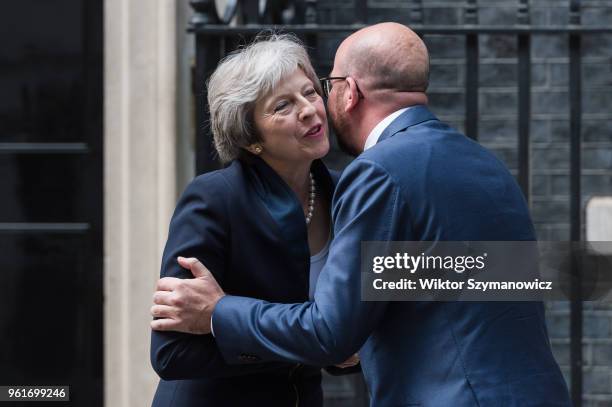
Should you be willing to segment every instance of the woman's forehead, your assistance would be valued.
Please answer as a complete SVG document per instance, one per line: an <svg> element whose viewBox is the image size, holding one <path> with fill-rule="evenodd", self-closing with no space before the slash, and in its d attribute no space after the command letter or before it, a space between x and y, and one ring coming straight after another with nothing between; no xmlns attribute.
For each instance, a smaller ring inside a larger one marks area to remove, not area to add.
<svg viewBox="0 0 612 407"><path fill-rule="evenodd" d="M297 88L301 89L305 85L312 84L311 80L304 72L301 68L298 68L289 74L282 77L275 86L270 93L272 95L289 91L293 91Z"/></svg>

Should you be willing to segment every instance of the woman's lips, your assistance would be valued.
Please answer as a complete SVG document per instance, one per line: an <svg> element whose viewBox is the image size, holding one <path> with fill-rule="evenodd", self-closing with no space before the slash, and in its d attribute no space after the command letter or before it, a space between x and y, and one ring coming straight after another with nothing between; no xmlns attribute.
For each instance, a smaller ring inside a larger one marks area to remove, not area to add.
<svg viewBox="0 0 612 407"><path fill-rule="evenodd" d="M319 125L313 126L304 136L304 137L315 138L321 136L323 133L323 127L320 123Z"/></svg>

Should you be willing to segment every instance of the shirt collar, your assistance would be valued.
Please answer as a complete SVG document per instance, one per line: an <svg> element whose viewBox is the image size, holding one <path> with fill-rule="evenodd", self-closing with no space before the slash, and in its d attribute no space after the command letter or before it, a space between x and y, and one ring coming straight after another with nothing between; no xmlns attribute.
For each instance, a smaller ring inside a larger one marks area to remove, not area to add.
<svg viewBox="0 0 612 407"><path fill-rule="evenodd" d="M368 136L365 143L364 147L364 151L375 145L385 129L400 115L412 107L407 107L398 110L392 113L387 116L374 127Z"/></svg>

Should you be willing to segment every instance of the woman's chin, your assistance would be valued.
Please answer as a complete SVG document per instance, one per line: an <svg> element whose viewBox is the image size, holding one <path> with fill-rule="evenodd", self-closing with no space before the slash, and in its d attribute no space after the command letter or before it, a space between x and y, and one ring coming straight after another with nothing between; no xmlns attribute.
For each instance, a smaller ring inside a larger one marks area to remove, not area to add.
<svg viewBox="0 0 612 407"><path fill-rule="evenodd" d="M328 136L325 136L324 140L321 141L321 145L315 150L315 155L316 155L315 159L319 159L324 157L329 153L330 147L329 141L327 137Z"/></svg>

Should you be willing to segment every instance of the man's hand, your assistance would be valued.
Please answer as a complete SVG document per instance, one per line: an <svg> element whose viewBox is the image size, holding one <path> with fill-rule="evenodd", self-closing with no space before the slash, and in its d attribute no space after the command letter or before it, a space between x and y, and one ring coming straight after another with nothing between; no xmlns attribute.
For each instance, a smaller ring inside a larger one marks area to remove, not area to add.
<svg viewBox="0 0 612 407"><path fill-rule="evenodd" d="M346 368L351 367L357 365L360 361L359 355L358 354L354 354L348 359L342 363L334 366L341 368Z"/></svg>
<svg viewBox="0 0 612 407"><path fill-rule="evenodd" d="M151 309L152 316L158 318L151 322L152 329L160 331L175 331L196 334L207 334L211 332L211 317L217 303L225 294L211 273L198 259L178 257L177 261L181 267L188 269L193 273L195 279L182 279L170 277L161 278L158 282L153 297L154 304Z"/></svg>

